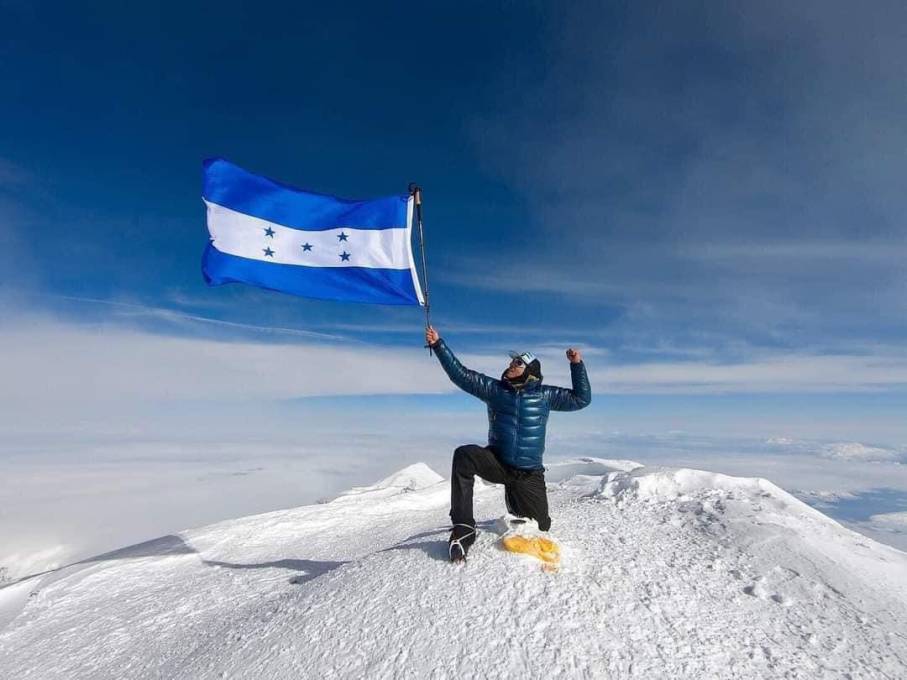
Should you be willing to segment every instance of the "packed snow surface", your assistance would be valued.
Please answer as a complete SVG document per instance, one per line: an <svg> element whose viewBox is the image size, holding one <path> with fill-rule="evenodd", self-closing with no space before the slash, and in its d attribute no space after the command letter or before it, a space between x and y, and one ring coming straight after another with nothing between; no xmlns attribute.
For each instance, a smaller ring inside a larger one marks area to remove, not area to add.
<svg viewBox="0 0 907 680"><path fill-rule="evenodd" d="M7 678L463 678L907 678L907 554L850 531L768 482L686 469L649 468L627 461L580 459L549 468L552 532L563 548L561 573L545 574L535 560L500 550L493 520L503 514L501 487L477 484L476 505L481 533L464 568L446 562L448 483L422 463L412 466L371 487L359 487L327 503L239 519L163 537L0 589L0 677Z"/></svg>

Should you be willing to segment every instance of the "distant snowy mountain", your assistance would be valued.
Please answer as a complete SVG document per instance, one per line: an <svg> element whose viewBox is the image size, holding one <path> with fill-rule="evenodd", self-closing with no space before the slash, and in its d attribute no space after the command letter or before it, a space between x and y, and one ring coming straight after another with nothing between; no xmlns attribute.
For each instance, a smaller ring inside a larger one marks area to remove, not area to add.
<svg viewBox="0 0 907 680"><path fill-rule="evenodd" d="M739 478L688 469L648 468L629 461L578 459L550 468L553 534L562 544L565 565L559 574L545 574L534 560L499 550L492 520L504 512L500 487L477 484L476 501L481 533L464 569L446 562L448 483L422 463L411 466L375 485L351 490L331 502L224 522L120 550L0 589L0 678L300 678L421 677L790 678L907 678L907 554L853 533L765 480Z"/></svg>

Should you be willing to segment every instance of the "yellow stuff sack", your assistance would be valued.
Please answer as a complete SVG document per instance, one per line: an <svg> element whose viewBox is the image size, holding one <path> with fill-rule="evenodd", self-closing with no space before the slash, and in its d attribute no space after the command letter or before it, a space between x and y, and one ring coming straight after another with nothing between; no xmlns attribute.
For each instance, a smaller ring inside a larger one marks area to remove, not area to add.
<svg viewBox="0 0 907 680"><path fill-rule="evenodd" d="M537 558L547 564L557 566L560 561L560 550L558 545L553 540L538 536L525 536L517 534L503 537L502 542L504 549L511 552L526 554Z"/></svg>

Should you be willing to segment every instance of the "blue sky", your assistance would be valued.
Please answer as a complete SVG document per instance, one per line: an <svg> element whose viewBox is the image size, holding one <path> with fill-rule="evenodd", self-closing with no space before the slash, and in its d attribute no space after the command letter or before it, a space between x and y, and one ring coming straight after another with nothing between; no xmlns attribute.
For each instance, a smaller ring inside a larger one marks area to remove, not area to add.
<svg viewBox="0 0 907 680"><path fill-rule="evenodd" d="M485 358L487 370L499 370L493 357L514 346L539 350L552 377L565 377L559 353L568 344L583 346L605 392L663 395L651 406L671 410L704 394L721 395L720 408L747 410L751 395L776 395L783 417L794 394L847 395L846 410L868 414L895 411L905 403L907 294L903 142L907 132L902 4L885 2L857 10L843 2L766 3L757 10L727 3L625 4L474 3L456 7L223 3L214 14L201 5L144 7L5 2L2 6L2 80L5 94L0 127L0 216L7 325L36 315L75 330L106 324L137 333L278 344L320 342L418 349L420 311L306 300L235 286L208 290L198 270L206 235L199 187L200 159L219 154L258 172L310 189L353 198L398 193L413 179L425 186L428 253L436 324L458 349ZM840 401L806 400L817 431L840 420ZM907 434L891 421L883 440L902 445Z"/></svg>
<svg viewBox="0 0 907 680"><path fill-rule="evenodd" d="M224 5L214 14L202 7L73 9L38 2L4 4L2 141L7 267L26 272L39 292L172 306L188 302L210 315L259 323L409 323L415 313L288 299L253 291L205 290L200 284L197 258L204 236L198 179L200 159L220 154L252 169L313 190L355 197L395 193L417 179L426 189L430 265L438 324L517 327L526 338L591 333L627 358L661 349L704 350L732 359L750 347L848 353L875 344L900 344L905 336L901 175L905 104L898 3L853 11L844 3L768 3L758 13L702 2L680 9L645 3L560 7L544 4L450 7Z"/></svg>
<svg viewBox="0 0 907 680"><path fill-rule="evenodd" d="M198 266L206 238L199 177L202 158L221 155L253 171L311 190L355 199L399 193L413 180L423 185L434 320L451 345L474 367L497 374L510 347L535 350L552 382L567 380L565 346L583 347L597 396L591 409L554 426L581 433L694 432L707 435L865 442L907 457L907 233L905 193L907 126L907 7L902 2L774 1L757 3L356 3L188 3L140 6L129 3L0 2L0 312L0 363L9 385L0 413L6 451L64 455L65 446L130 441L198 442L209 434L272 446L316 423L328 442L373 419L382 423L386 447L404 447L414 419L445 442L428 457L444 458L451 442L482 436L481 408L456 394L421 347L421 310L304 300L239 286L206 288ZM376 476L406 459L367 466Z"/></svg>
<svg viewBox="0 0 907 680"><path fill-rule="evenodd" d="M806 348L815 353L866 351L868 346L901 344L905 336L901 176L905 104L897 3L854 12L843 3L769 3L757 13L707 2L680 9L647 4L555 8L546 4L450 7L224 5L214 14L202 7L70 9L41 3L4 4L2 149L5 267L23 275L37 292L192 308L213 316L259 324L409 324L415 313L288 299L254 291L204 290L197 272L204 235L198 180L200 159L220 154L257 171L315 190L357 198L399 192L412 179L425 185L430 265L438 324L450 328L484 326L491 342L499 325L514 339L593 338L626 359L695 351L735 360L748 350ZM367 333L382 342L401 341L398 335Z"/></svg>

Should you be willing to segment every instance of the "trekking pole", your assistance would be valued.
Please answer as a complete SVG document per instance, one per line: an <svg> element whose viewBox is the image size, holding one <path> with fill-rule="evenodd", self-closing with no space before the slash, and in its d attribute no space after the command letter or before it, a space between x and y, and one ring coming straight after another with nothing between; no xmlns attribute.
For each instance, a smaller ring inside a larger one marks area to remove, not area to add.
<svg viewBox="0 0 907 680"><path fill-rule="evenodd" d="M426 327L431 327L430 314L430 309L429 286L426 260L422 211L422 191L420 187L414 183L410 183L408 188L411 196L413 196L415 207L419 233L422 268L422 273L424 284L424 292L426 323ZM426 343L425 347L429 349L429 355L433 356L432 347Z"/></svg>

